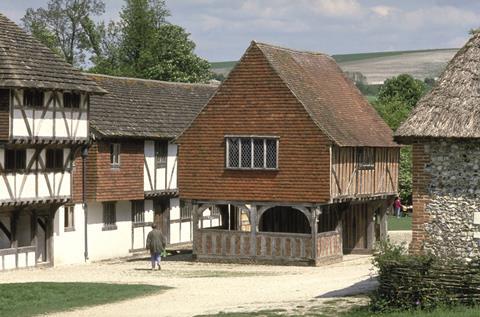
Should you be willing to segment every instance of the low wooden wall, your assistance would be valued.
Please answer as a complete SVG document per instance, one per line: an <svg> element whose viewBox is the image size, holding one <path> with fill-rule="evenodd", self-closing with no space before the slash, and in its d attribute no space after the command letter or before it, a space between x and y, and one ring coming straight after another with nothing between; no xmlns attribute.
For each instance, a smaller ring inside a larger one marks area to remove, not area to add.
<svg viewBox="0 0 480 317"><path fill-rule="evenodd" d="M13 248L5 249L0 249L0 271L4 270L13 269L19 268L32 267L36 266L36 246L28 246L26 247Z"/></svg>
<svg viewBox="0 0 480 317"><path fill-rule="evenodd" d="M252 241L251 232L239 231L233 231L213 229L198 229L195 241L195 253L198 260L208 260L234 262L237 261L247 261L285 263L323 264L341 260L342 258L341 236L335 231L319 234L317 240L317 256L315 260L312 243L312 236L307 234L262 232L256 233L256 241Z"/></svg>

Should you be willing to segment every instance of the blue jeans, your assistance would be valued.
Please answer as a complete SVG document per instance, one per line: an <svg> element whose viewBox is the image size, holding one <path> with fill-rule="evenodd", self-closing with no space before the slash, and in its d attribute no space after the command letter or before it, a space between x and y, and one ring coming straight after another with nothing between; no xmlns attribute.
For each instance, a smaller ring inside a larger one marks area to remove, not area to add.
<svg viewBox="0 0 480 317"><path fill-rule="evenodd" d="M151 260L152 268L156 268L155 267L156 264L160 265L161 259L160 253L156 252L155 253L151 253Z"/></svg>
<svg viewBox="0 0 480 317"><path fill-rule="evenodd" d="M401 207L397 207L396 209L395 207L395 214L397 217L398 218L402 217L401 216Z"/></svg>

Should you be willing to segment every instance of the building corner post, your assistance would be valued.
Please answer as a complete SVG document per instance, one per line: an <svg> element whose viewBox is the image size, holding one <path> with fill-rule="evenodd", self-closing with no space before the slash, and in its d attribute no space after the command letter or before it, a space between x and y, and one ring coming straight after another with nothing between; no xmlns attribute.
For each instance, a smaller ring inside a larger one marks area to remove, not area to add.
<svg viewBox="0 0 480 317"><path fill-rule="evenodd" d="M87 262L89 258L88 247L88 205L86 195L86 172L87 174L86 167L87 166L86 162L88 155L88 145L83 146L81 151L82 163L82 204L84 212L84 256L85 262Z"/></svg>

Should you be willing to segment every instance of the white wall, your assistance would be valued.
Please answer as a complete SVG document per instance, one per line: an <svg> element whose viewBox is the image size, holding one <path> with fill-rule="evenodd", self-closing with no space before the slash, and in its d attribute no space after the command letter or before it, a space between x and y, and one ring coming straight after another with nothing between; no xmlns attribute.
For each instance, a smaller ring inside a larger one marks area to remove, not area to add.
<svg viewBox="0 0 480 317"><path fill-rule="evenodd" d="M169 143L168 145L167 168L156 168L155 163L155 141L145 141L144 150L145 159L144 168L144 190L147 191L177 190L177 145Z"/></svg>
<svg viewBox="0 0 480 317"><path fill-rule="evenodd" d="M54 248L54 264L57 265L84 263L84 212L81 204L76 204L74 207L74 231L65 232L64 225L64 206L60 207L57 211L54 221L54 234L53 238Z"/></svg>

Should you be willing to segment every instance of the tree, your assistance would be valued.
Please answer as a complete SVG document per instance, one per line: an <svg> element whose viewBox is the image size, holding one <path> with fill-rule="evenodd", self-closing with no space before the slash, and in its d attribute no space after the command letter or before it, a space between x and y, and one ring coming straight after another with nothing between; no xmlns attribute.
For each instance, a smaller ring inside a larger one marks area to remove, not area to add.
<svg viewBox="0 0 480 317"><path fill-rule="evenodd" d="M415 79L410 75L406 74L401 74L401 75L386 80L384 84L380 90L378 96L378 100L383 103L385 102L389 102L393 100L404 102L407 107L411 110L422 95L425 93L426 89L425 83L419 80Z"/></svg>
<svg viewBox="0 0 480 317"><path fill-rule="evenodd" d="M418 101L427 90L427 86L422 81L414 79L411 75L404 74L387 80L380 89L377 100L373 104L379 114L385 121L389 125L392 130L396 130L406 119ZM404 146L400 152L399 183L399 190L401 199L406 202L411 202L412 196L412 171L411 146Z"/></svg>
<svg viewBox="0 0 480 317"><path fill-rule="evenodd" d="M120 69L121 54L120 49L122 42L122 37L121 28L119 24L111 20L107 26L103 22L97 26L97 33L99 37L98 51L99 53L92 57L92 62L96 65L89 69L88 71L92 73L98 73L110 75L121 75L123 74Z"/></svg>
<svg viewBox="0 0 480 317"><path fill-rule="evenodd" d="M35 10L32 8L27 9L26 13L22 19L23 24L26 30L51 49L62 56L68 63L77 65L83 63L87 52L96 54L100 54L100 38L96 26L91 17L103 14L106 6L102 0L49 0L47 8L39 8Z"/></svg>

